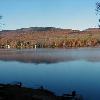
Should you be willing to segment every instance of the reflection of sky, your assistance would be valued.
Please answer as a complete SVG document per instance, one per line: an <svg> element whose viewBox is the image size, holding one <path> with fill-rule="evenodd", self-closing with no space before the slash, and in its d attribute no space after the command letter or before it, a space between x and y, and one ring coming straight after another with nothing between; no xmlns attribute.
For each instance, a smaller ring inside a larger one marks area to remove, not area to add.
<svg viewBox="0 0 100 100"><path fill-rule="evenodd" d="M77 60L84 60L94 62L100 62L100 48L91 48L93 49L89 48L82 48L78 49L35 49L27 50L29 49L23 50L24 49L20 50L0 50L0 60L7 61L16 61L30 63L53 63L70 61Z"/></svg>
<svg viewBox="0 0 100 100"><path fill-rule="evenodd" d="M72 90L76 90L77 92L82 94L86 99L84 100L100 100L97 98L100 98L99 92L100 86L100 78L99 80L100 72L100 63L95 63L83 61L80 61L76 60L78 61L63 62L51 64L40 64L28 63L10 62L6 62L6 63L2 61L0 63L0 82L9 82L20 81L26 85L29 86L33 87L37 87L41 85L42 85L49 89L54 91L58 94L61 94L67 92L71 92Z"/></svg>

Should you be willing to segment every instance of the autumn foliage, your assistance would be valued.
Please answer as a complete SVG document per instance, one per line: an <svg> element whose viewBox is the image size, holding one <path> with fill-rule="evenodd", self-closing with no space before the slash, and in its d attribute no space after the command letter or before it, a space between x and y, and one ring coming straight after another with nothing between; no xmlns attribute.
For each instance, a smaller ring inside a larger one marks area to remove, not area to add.
<svg viewBox="0 0 100 100"><path fill-rule="evenodd" d="M9 44L10 48L19 48L17 49L24 48L34 48L36 44L37 48L65 48L82 47L96 47L100 46L100 29L96 28L91 28L83 31L67 29L63 29L51 27L32 27L30 28L24 28L16 30L4 30L0 32L0 48L7 48L7 44L8 46Z"/></svg>

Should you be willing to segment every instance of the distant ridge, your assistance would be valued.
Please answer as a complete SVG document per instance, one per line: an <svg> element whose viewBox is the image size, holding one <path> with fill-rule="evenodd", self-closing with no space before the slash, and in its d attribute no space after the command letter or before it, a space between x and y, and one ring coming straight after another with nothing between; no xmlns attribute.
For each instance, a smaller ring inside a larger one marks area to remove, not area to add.
<svg viewBox="0 0 100 100"><path fill-rule="evenodd" d="M92 32L96 31L100 31L100 29L98 28L89 28L85 30L81 31L80 30L66 29L53 27L31 27L27 28L23 28L14 30L4 30L0 31L0 33L4 32L2 33L9 32L20 32L18 33L23 32L36 32L49 31L65 31L73 33L77 32L81 32L94 31Z"/></svg>
<svg viewBox="0 0 100 100"><path fill-rule="evenodd" d="M29 30L36 31L41 31L54 30L60 29L62 28L49 27L30 27L28 28L22 28L14 30L1 30L4 31L31 31Z"/></svg>
<svg viewBox="0 0 100 100"><path fill-rule="evenodd" d="M49 27L32 27L28 28L22 28L17 30L24 31L31 31L29 30L36 31L45 31L58 30L63 30L61 28Z"/></svg>

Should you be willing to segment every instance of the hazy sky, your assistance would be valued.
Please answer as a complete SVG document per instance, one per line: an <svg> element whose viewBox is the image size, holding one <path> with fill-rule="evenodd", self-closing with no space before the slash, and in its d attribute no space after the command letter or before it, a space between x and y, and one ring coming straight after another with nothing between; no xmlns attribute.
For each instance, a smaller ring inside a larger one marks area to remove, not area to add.
<svg viewBox="0 0 100 100"><path fill-rule="evenodd" d="M15 29L29 27L37 27L41 26L46 27L48 26L53 27L67 28L78 29L85 29L91 27L97 27L98 25L98 18L95 13L95 3L99 0L0 0L0 14L3 15L3 20L2 18L1 22L7 25L3 26L3 29Z"/></svg>

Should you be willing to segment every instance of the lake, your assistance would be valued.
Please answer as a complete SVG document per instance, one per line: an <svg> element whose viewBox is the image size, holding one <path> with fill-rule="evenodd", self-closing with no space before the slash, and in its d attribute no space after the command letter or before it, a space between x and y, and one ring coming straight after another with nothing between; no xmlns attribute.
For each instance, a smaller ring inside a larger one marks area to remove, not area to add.
<svg viewBox="0 0 100 100"><path fill-rule="evenodd" d="M100 98L100 48L79 48L77 49L29 49L24 50L8 49L1 49L0 52L0 83L8 83L21 82L26 86L34 88L38 88L39 86L43 86L48 89L55 92L56 94L61 95L64 93L68 92L72 92L74 90L78 93L82 95L84 98L84 100L99 100Z"/></svg>

